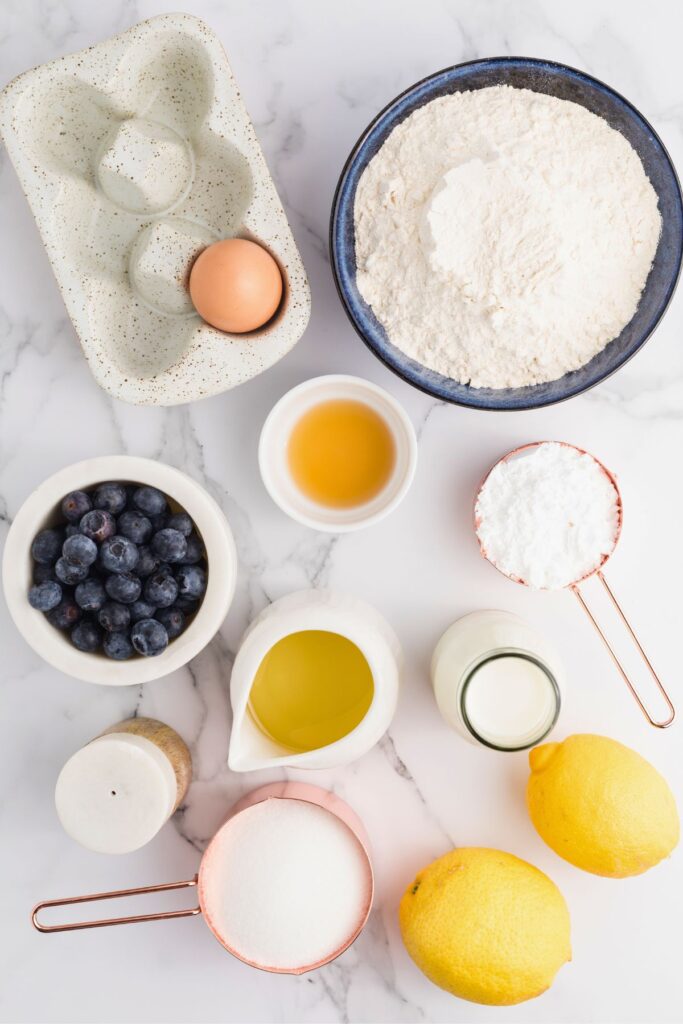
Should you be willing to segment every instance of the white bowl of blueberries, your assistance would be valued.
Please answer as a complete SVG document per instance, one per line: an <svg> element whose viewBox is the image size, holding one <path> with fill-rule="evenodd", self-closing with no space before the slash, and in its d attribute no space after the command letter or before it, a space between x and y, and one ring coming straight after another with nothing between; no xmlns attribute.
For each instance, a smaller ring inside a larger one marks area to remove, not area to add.
<svg viewBox="0 0 683 1024"><path fill-rule="evenodd" d="M183 666L207 645L224 621L234 594L238 563L232 533L222 510L202 487L177 469L150 460L127 456L111 456L92 459L67 467L45 481L19 509L8 535L3 562L3 584L8 607L18 628L31 647L54 667L81 680L108 685L133 685L159 678Z"/></svg>

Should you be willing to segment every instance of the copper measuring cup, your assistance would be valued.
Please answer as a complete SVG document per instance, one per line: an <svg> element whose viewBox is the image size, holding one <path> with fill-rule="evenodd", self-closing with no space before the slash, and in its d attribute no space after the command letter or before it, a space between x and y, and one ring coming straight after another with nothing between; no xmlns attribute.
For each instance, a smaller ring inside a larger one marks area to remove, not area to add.
<svg viewBox="0 0 683 1024"><path fill-rule="evenodd" d="M374 881L367 836L362 822L351 808L337 796L317 786L295 782L281 782L263 786L251 792L234 805L227 820L212 839L202 857L198 873L192 879L137 888L43 901L37 904L32 911L32 923L37 930L45 933L70 931L202 915L213 935L226 950L244 963L268 972L299 975L318 968L337 958L355 941L365 925L371 909L374 891ZM367 898L357 925L340 946L320 961L293 968L281 968L248 960L232 947L221 934L213 914L207 892L214 856L219 847L219 838L239 813L256 804L271 799L298 800L316 805L330 812L343 822L359 842L367 863ZM197 887L198 905L187 909L61 924L45 924L38 918L43 909L194 887Z"/></svg>
<svg viewBox="0 0 683 1024"><path fill-rule="evenodd" d="M603 568L615 550L621 534L623 519L623 508L621 495L615 476L592 454L566 442L553 442L574 450L592 459L609 479L615 490L617 498L618 522L612 550L604 555L599 566L567 586L575 596L606 647L621 676L646 719L653 727L666 728L673 722L675 715L674 706L656 672L604 575ZM657 720L653 718L581 592L579 585L592 576L598 577L621 621L627 630L669 710L669 715L665 719ZM517 578L505 572L488 556L479 536L479 523L476 512L479 496L490 475L498 465L518 457L549 442L539 441L519 446L498 460L485 476L476 493L474 506L475 510L474 524L481 553L492 565L507 578L524 585L528 585L525 580Z"/></svg>

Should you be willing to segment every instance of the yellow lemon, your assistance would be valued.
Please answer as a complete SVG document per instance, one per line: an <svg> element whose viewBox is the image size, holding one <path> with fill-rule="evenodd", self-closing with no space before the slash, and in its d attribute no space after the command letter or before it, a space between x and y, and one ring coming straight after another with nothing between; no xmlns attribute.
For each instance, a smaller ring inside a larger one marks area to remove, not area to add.
<svg viewBox="0 0 683 1024"><path fill-rule="evenodd" d="M511 1005L536 997L550 986L559 968L571 958L569 913L563 897L553 882L537 868L506 852L483 848L457 848L438 859L418 874L401 899L399 917L404 946L417 965L432 982L460 998L488 1005Z"/></svg>
<svg viewBox="0 0 683 1024"><path fill-rule="evenodd" d="M594 874L612 877L626 877L644 872L669 855L678 843L680 830L677 808L669 786L653 766L633 750L612 739L596 735L580 734L571 736L561 743L550 743L535 748L529 755L531 771L527 789L527 803L532 822L542 838L555 852L574 865Z"/></svg>

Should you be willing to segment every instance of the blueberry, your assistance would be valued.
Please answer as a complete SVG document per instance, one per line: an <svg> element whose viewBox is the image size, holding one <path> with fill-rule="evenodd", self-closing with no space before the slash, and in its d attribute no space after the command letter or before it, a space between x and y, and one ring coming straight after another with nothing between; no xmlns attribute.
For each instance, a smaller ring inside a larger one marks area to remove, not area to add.
<svg viewBox="0 0 683 1024"><path fill-rule="evenodd" d="M175 578L178 585L179 596L186 597L192 599L198 599L202 597L206 591L207 581L207 575L204 569L199 566L193 565L184 565L179 567L175 574Z"/></svg>
<svg viewBox="0 0 683 1024"><path fill-rule="evenodd" d="M77 567L87 567L93 564L97 557L98 551L96 543L91 539L80 533L76 535L67 538L64 543L62 550L63 558L71 565Z"/></svg>
<svg viewBox="0 0 683 1024"><path fill-rule="evenodd" d="M183 512L171 516L166 524L168 528L174 529L182 533L185 538L189 537L193 530L193 524L192 520L188 514Z"/></svg>
<svg viewBox="0 0 683 1024"><path fill-rule="evenodd" d="M131 604L139 599L142 589L142 585L138 576L131 572L127 572L109 576L106 580L104 585L108 595L113 601L125 604Z"/></svg>
<svg viewBox="0 0 683 1024"><path fill-rule="evenodd" d="M174 604L178 595L178 585L173 577L163 572L158 571L148 578L144 588L144 594L145 600L157 608L168 607Z"/></svg>
<svg viewBox="0 0 683 1024"><path fill-rule="evenodd" d="M131 641L136 651L145 656L156 656L162 653L168 645L169 637L165 628L159 621L150 618L141 620L134 625L131 631Z"/></svg>
<svg viewBox="0 0 683 1024"><path fill-rule="evenodd" d="M36 563L33 568L33 583L38 584L49 581L56 581L56 576L54 570L54 566L44 564Z"/></svg>
<svg viewBox="0 0 683 1024"><path fill-rule="evenodd" d="M199 606L199 601L195 599L178 595L174 606L184 612L186 616L193 614Z"/></svg>
<svg viewBox="0 0 683 1024"><path fill-rule="evenodd" d="M130 611L126 606L117 602L111 601L103 605L98 614L98 620L101 626L108 632L112 633L126 630L130 624Z"/></svg>
<svg viewBox="0 0 683 1024"><path fill-rule="evenodd" d="M187 550L187 542L182 533L174 529L166 528L161 530L153 536L151 543L152 551L161 558L168 562L175 563L182 562Z"/></svg>
<svg viewBox="0 0 683 1024"><path fill-rule="evenodd" d="M148 516L155 516L166 512L167 508L167 504L166 499L163 493L157 489L149 486L141 486L134 492L133 499L133 503L137 508Z"/></svg>
<svg viewBox="0 0 683 1024"><path fill-rule="evenodd" d="M169 608L161 608L157 611L156 618L165 628L167 632L169 640L173 639L182 633L185 627L185 613L175 605Z"/></svg>
<svg viewBox="0 0 683 1024"><path fill-rule="evenodd" d="M63 583L70 586L75 586L86 578L88 574L88 566L75 566L62 557L55 563L55 573L58 580Z"/></svg>
<svg viewBox="0 0 683 1024"><path fill-rule="evenodd" d="M122 535L126 536L136 544L143 544L148 540L152 533L152 524L148 518L141 513L134 510L130 510L122 513L118 519L117 524L117 532Z"/></svg>
<svg viewBox="0 0 683 1024"><path fill-rule="evenodd" d="M48 621L55 627L61 630L69 629L79 621L82 615L81 610L71 598L64 597L60 604L46 614Z"/></svg>
<svg viewBox="0 0 683 1024"><path fill-rule="evenodd" d="M135 568L138 560L138 550L135 544L127 537L115 535L104 540L100 549L100 560L103 567L110 572L118 573L127 572Z"/></svg>
<svg viewBox="0 0 683 1024"><path fill-rule="evenodd" d="M127 495L125 486L119 483L113 482L106 482L99 485L95 491L93 503L96 509L105 510L115 516L119 515L125 509L127 502Z"/></svg>
<svg viewBox="0 0 683 1024"><path fill-rule="evenodd" d="M145 545L141 545L138 549L139 555L139 559L136 568L137 575L141 577L147 577L156 571L160 565L160 559L153 553L149 547Z"/></svg>
<svg viewBox="0 0 683 1024"><path fill-rule="evenodd" d="M129 638L124 632L105 633L103 644L103 648L105 655L115 660L125 660L133 656L134 650Z"/></svg>
<svg viewBox="0 0 683 1024"><path fill-rule="evenodd" d="M72 523L68 523L65 529L65 537L68 538L80 534L80 528L78 524Z"/></svg>
<svg viewBox="0 0 683 1024"><path fill-rule="evenodd" d="M44 612L50 611L58 606L62 599L62 588L57 582L49 581L45 581L30 588L28 596L29 604L35 609Z"/></svg>
<svg viewBox="0 0 683 1024"><path fill-rule="evenodd" d="M161 514L150 516L154 534L158 532L166 527L170 518L169 513L165 512Z"/></svg>
<svg viewBox="0 0 683 1024"><path fill-rule="evenodd" d="M93 622L89 620L84 620L76 625L72 630L70 635L72 644L79 650L86 653L94 653L99 649L102 643L103 633L101 629Z"/></svg>
<svg viewBox="0 0 683 1024"><path fill-rule="evenodd" d="M204 547L202 542L196 533L191 533L186 542L186 552L182 560L182 564L195 564L201 561L205 556Z"/></svg>
<svg viewBox="0 0 683 1024"><path fill-rule="evenodd" d="M53 565L60 556L63 540L63 535L60 530L52 529L47 529L39 532L32 542L31 553L34 561L40 564Z"/></svg>
<svg viewBox="0 0 683 1024"><path fill-rule="evenodd" d="M61 503L61 510L66 520L70 523L78 523L85 514L93 508L90 497L83 491L77 490L70 493L64 497Z"/></svg>
<svg viewBox="0 0 683 1024"><path fill-rule="evenodd" d="M156 607L144 600L138 600L130 605L130 610L131 622L134 623L143 619L151 618L155 617Z"/></svg>
<svg viewBox="0 0 683 1024"><path fill-rule="evenodd" d="M83 611L96 612L100 610L107 600L107 596L104 586L100 580L93 578L88 578L77 585L74 593L75 601Z"/></svg>
<svg viewBox="0 0 683 1024"><path fill-rule="evenodd" d="M116 530L116 523L114 518L111 513L105 510L93 510L85 515L80 522L80 532L97 543L99 544L115 534Z"/></svg>

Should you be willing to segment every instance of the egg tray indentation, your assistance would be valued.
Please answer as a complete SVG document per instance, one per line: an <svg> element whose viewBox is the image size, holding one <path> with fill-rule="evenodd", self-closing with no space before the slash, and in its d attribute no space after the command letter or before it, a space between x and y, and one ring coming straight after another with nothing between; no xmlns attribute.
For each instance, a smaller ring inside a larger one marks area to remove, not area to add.
<svg viewBox="0 0 683 1024"><path fill-rule="evenodd" d="M220 41L204 23L189 15L161 15L92 48L24 73L7 86L0 98L0 130L34 214L69 313L97 382L116 398L143 404L172 405L215 394L251 379L285 355L303 334L310 312L310 297L304 267ZM279 262L285 283L283 305L268 326L247 335L223 334L200 320L188 299L187 278L193 258L215 239L235 236L251 237L265 246Z"/></svg>

